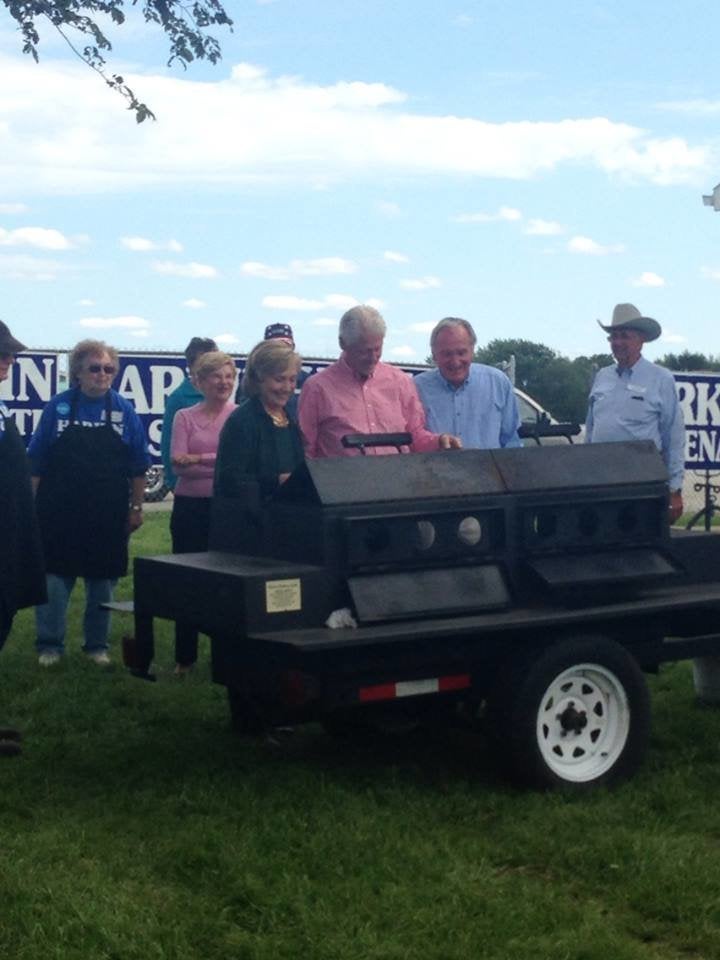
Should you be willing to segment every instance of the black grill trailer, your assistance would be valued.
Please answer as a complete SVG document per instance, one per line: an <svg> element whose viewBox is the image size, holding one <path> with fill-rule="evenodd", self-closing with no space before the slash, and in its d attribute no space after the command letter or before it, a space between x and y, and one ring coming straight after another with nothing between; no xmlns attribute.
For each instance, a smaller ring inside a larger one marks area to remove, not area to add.
<svg viewBox="0 0 720 960"><path fill-rule="evenodd" d="M211 637L212 679L227 687L233 723L238 729L319 720L328 730L347 732L378 723L435 722L461 712L484 712L495 754L507 773L529 784L580 789L629 777L641 762L649 736L650 706L644 675L666 661L717 654L720 632L720 536L669 532L666 472L653 444L642 442L317 460L301 466L264 508L248 506L252 500L216 502L210 552L137 559L134 570L136 675L147 675L153 656L153 617L186 621ZM345 609L357 625L327 627L330 614Z"/></svg>

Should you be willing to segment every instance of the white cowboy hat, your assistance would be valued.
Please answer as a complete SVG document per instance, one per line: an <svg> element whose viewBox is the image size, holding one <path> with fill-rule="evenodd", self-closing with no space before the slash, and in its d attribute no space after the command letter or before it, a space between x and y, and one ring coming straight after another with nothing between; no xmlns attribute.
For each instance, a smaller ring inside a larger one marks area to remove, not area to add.
<svg viewBox="0 0 720 960"><path fill-rule="evenodd" d="M651 341L657 339L662 333L661 326L656 320L642 316L639 310L634 305L625 303L616 305L613 311L612 320L609 326L604 325L600 320L597 321L603 330L609 333L619 329L633 330L642 334L645 341Z"/></svg>

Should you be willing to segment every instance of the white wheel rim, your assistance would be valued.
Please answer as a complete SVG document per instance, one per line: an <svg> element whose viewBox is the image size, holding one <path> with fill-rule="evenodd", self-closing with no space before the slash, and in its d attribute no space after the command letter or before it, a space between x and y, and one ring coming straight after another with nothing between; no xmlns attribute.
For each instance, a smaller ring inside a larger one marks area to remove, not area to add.
<svg viewBox="0 0 720 960"><path fill-rule="evenodd" d="M599 778L618 761L626 744L630 728L630 709L625 689L613 672L598 664L578 664L569 668L555 678L545 691L538 710L536 729L538 747L545 763L561 779L571 782L586 782Z"/></svg>

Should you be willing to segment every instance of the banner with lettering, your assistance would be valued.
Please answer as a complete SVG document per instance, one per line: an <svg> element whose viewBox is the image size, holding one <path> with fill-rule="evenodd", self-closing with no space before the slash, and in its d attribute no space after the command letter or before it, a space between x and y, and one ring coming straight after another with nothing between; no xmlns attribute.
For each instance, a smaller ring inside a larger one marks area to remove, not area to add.
<svg viewBox="0 0 720 960"><path fill-rule="evenodd" d="M186 375L186 360L183 354L119 353L120 370L113 387L133 404L145 428L151 457L154 464L160 463L160 439L166 397L177 388ZM329 360L310 360L303 364L302 373L310 374L329 364ZM233 356L239 375L245 369L246 356Z"/></svg>
<svg viewBox="0 0 720 960"><path fill-rule="evenodd" d="M10 368L10 376L0 384L0 399L6 403L16 422L19 433L28 441L37 425L46 402L61 389L59 353L46 352L23 353L17 356Z"/></svg>
<svg viewBox="0 0 720 960"><path fill-rule="evenodd" d="M677 391L685 422L685 468L695 470L720 470L720 375L710 374L674 373Z"/></svg>

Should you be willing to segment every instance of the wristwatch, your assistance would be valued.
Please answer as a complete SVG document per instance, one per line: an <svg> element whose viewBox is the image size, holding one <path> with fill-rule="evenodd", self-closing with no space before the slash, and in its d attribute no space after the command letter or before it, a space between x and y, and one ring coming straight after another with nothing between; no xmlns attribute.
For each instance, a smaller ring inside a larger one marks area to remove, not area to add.
<svg viewBox="0 0 720 960"><path fill-rule="evenodd" d="M134 512L142 512L143 508L142 505L139 505L133 504L130 506L130 510Z"/></svg>

